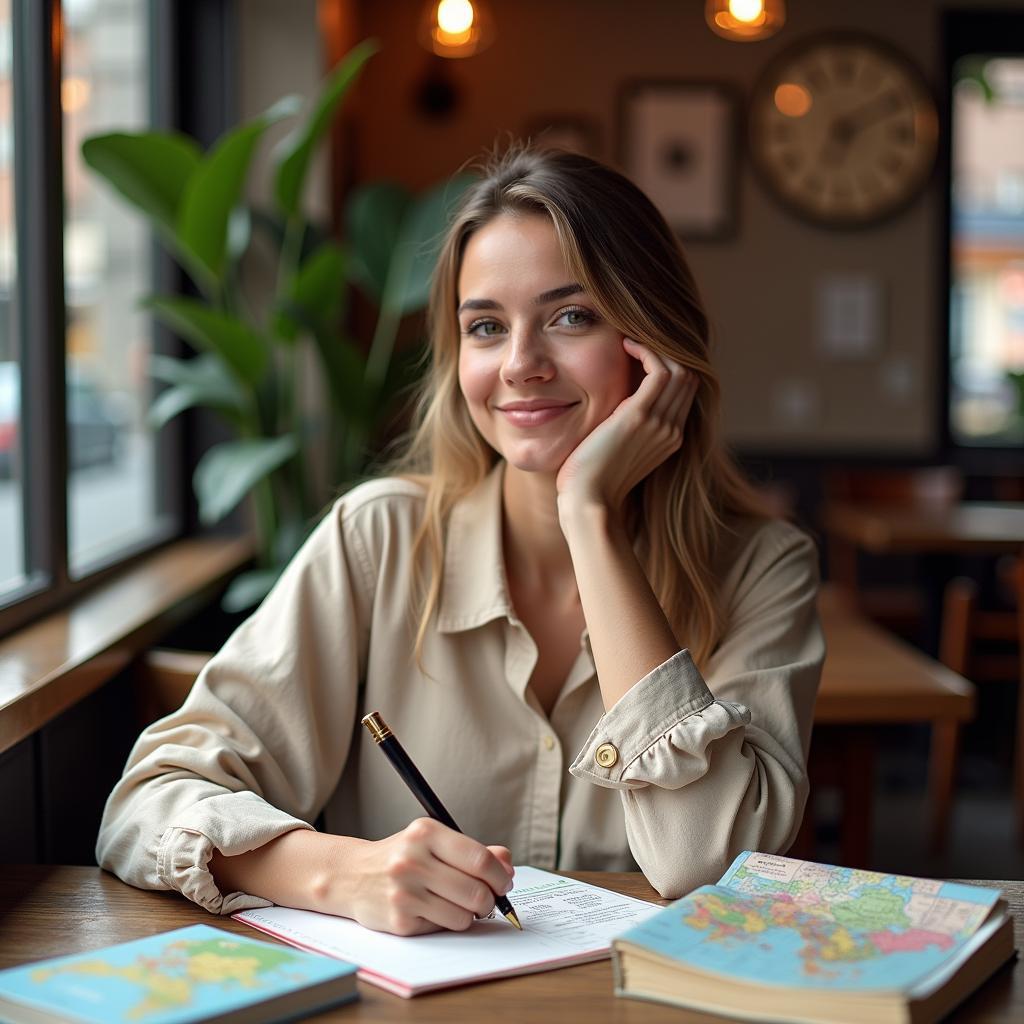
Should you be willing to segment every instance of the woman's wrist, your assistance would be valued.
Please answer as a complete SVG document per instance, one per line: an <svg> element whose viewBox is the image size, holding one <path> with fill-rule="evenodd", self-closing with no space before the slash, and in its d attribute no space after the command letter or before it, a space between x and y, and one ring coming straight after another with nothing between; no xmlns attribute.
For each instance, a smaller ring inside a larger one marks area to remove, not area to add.
<svg viewBox="0 0 1024 1024"><path fill-rule="evenodd" d="M237 891L267 899L276 904L302 909L318 910L344 916L353 899L346 862L348 852L365 841L348 837L327 835L310 829L298 828L283 834L256 849L230 858L215 850L209 868L223 896Z"/></svg>
<svg viewBox="0 0 1024 1024"><path fill-rule="evenodd" d="M571 550L574 541L584 537L597 535L603 537L614 536L622 525L614 510L606 501L595 495L566 492L558 494L557 508L560 525Z"/></svg>

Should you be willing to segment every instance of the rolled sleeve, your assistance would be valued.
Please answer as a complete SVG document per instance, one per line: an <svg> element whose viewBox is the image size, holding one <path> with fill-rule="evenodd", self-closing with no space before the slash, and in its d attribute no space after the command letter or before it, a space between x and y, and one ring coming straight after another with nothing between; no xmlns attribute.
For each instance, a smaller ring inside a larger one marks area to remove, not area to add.
<svg viewBox="0 0 1024 1024"><path fill-rule="evenodd" d="M682 650L642 678L601 718L569 770L576 777L604 787L624 790L641 788L652 784L667 789L679 789L707 772L710 763L708 748L715 740L750 722L750 712L741 705L716 701L687 650Z"/></svg>
<svg viewBox="0 0 1024 1024"><path fill-rule="evenodd" d="M358 537L345 519L344 498L311 535L259 609L235 633L202 670L182 708L145 729L133 747L124 774L107 801L97 840L97 862L140 889L175 889L213 913L226 914L247 907L266 906L268 902L248 893L220 893L208 865L215 849L228 857L254 850L294 828L308 829L335 787L346 760L355 719L358 684L365 658L374 587Z"/></svg>
<svg viewBox="0 0 1024 1024"><path fill-rule="evenodd" d="M806 764L816 694L825 653L816 610L817 554L811 539L789 524L770 523L755 532L732 566L722 589L729 616L726 633L701 672L684 649L637 682L599 721L570 770L575 777L620 791L629 850L652 885L666 898L676 898L702 884L713 882L742 849L785 852L799 827L808 791Z"/></svg>
<svg viewBox="0 0 1024 1024"><path fill-rule="evenodd" d="M298 829L311 829L310 824L277 809L253 793L243 792L211 797L182 810L162 835L157 846L156 874L163 887L179 891L189 899L213 913L224 915L251 908L269 906L270 901L243 892L221 893L208 866L215 849L227 856L239 855L258 848L286 833Z"/></svg>

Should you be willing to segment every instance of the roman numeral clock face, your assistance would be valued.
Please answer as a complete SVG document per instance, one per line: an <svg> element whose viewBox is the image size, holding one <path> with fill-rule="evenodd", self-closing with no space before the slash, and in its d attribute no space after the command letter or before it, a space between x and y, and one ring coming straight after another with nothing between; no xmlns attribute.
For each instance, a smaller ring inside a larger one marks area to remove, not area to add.
<svg viewBox="0 0 1024 1024"><path fill-rule="evenodd" d="M754 161L768 187L792 210L816 222L833 226L855 226L879 221L908 203L925 183L934 162L938 129L934 103L922 77L906 59L886 45L866 37L845 35L814 38L784 53L767 71L755 88L749 119L751 148Z"/></svg>

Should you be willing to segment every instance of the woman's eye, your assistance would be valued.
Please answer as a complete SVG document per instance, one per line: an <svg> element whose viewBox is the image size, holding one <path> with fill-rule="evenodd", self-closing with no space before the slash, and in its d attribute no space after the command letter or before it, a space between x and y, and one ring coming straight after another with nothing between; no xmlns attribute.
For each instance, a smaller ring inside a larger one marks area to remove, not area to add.
<svg viewBox="0 0 1024 1024"><path fill-rule="evenodd" d="M557 321L565 321L565 325L571 327L582 327L587 325L594 321L594 316L584 309L580 308L566 309L559 315Z"/></svg>
<svg viewBox="0 0 1024 1024"><path fill-rule="evenodd" d="M495 321L491 320L481 320L473 323L467 328L466 333L469 335L483 336L488 337L493 336L500 331L501 325Z"/></svg>

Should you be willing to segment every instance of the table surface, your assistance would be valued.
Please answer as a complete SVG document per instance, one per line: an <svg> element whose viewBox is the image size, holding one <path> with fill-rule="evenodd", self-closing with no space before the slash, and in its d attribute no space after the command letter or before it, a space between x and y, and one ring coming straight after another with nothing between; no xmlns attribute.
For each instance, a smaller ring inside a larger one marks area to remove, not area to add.
<svg viewBox="0 0 1024 1024"><path fill-rule="evenodd" d="M933 721L940 718L967 721L974 715L974 686L938 662L898 639L846 605L841 594L823 586L819 599L819 609L827 650L815 712L815 724L867 724Z"/></svg>
<svg viewBox="0 0 1024 1024"><path fill-rule="evenodd" d="M825 506L823 517L827 532L874 553L896 552L985 554L1010 553L1024 549L1024 502L987 503L963 502L947 505L925 505L904 507L832 501Z"/></svg>
<svg viewBox="0 0 1024 1024"><path fill-rule="evenodd" d="M0 873L0 969L52 956L84 952L195 923L208 923L252 937L253 930L232 920L215 918L177 894L135 890L97 868L34 865L4 866ZM610 961L606 961L460 988L405 1000L359 981L360 1001L313 1018L318 1021L386 1021L449 1022L489 1020L514 1022L556 1020L561 1024L620 1022L628 1024L721 1024L722 1018L613 996ZM1003 968L949 1018L958 1021L1010 1022L1024 1019L1024 969L1016 962ZM640 874L580 872L572 876L641 898L655 900L657 895ZM1015 918L1015 945L1024 949L1024 881L985 883L1003 889Z"/></svg>

